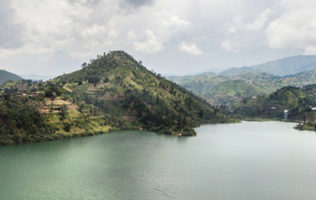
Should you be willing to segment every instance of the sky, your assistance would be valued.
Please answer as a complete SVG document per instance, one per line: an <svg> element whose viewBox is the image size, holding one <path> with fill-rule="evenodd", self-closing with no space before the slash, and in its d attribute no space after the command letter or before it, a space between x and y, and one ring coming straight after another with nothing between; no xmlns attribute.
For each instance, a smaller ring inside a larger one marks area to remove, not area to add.
<svg viewBox="0 0 316 200"><path fill-rule="evenodd" d="M146 67L164 75L182 75L199 72L223 70L232 67L257 64L267 61L289 56L303 54L309 55L316 54L316 0L310 0L13 0L0 0L0 68L19 74L58 75L80 69L81 64L90 60L100 54L114 50L124 50L136 59L141 60Z"/></svg>

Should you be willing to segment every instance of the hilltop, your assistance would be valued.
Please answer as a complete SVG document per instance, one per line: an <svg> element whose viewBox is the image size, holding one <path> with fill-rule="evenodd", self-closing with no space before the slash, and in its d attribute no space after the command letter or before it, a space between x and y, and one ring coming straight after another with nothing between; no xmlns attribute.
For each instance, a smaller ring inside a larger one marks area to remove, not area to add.
<svg viewBox="0 0 316 200"><path fill-rule="evenodd" d="M183 88L167 80L160 75L147 70L142 64L123 51L115 51L101 55L87 63L82 64L82 69L69 74L65 74L47 82L19 81L6 83L2 88L2 95L0 103L0 109L7 110L0 117L0 123L7 128L0 131L2 143L20 143L84 135L90 135L107 132L111 130L134 129L148 130L167 134L188 136L195 135L194 127L206 122L219 123L233 121L212 107L205 101ZM12 111L9 101L21 106L20 110L27 110L27 112ZM38 127L45 131L38 131L33 134L30 127ZM25 125L17 125L14 119L22 121ZM20 116L7 118L7 115ZM36 124L37 119L42 124Z"/></svg>
<svg viewBox="0 0 316 200"><path fill-rule="evenodd" d="M8 72L4 70L0 70L0 85L1 85L6 82L10 80L14 80L14 81L23 79L19 76L15 74Z"/></svg>
<svg viewBox="0 0 316 200"><path fill-rule="evenodd" d="M122 117L134 124L141 124L144 129L160 132L161 131L170 134L179 134L176 129L180 130L180 134L185 126L195 126L204 121L209 121L217 122L222 120L223 116L220 114L205 101L189 92L183 88L167 80L160 75L147 70L143 65L124 52L120 51L114 51L99 57L88 64L83 64L82 69L72 73L58 77L53 81L64 83L64 86L72 90L72 95L80 101L84 101L87 103L93 102L99 109L121 118Z"/></svg>

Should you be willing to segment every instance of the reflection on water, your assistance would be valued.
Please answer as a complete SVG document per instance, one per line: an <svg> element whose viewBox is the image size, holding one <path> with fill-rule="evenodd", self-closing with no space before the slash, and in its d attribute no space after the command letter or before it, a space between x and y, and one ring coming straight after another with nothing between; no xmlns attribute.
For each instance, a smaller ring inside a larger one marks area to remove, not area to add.
<svg viewBox="0 0 316 200"><path fill-rule="evenodd" d="M293 129L294 123L272 122L244 122L237 124L204 125L196 129L198 134L196 137L181 137L167 136L149 132L131 131L118 132L105 135L68 140L25 145L0 147L0 199L24 199L28 200L75 199L133 199L137 200L164 199L238 199L242 200L265 199L316 199L316 132L298 131Z"/></svg>

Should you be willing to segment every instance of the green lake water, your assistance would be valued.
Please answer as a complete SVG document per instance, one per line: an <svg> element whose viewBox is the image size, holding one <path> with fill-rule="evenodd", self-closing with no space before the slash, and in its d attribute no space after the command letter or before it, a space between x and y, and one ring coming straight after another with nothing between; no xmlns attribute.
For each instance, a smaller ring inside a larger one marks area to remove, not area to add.
<svg viewBox="0 0 316 200"><path fill-rule="evenodd" d="M293 129L294 123L274 122L245 122L236 124L204 125L196 129L197 137L178 137L162 135L150 132L132 131L117 132L103 135L59 141L0 147L0 200L119 200L221 200L280 200L284 199L311 200L316 199L316 132L300 131Z"/></svg>

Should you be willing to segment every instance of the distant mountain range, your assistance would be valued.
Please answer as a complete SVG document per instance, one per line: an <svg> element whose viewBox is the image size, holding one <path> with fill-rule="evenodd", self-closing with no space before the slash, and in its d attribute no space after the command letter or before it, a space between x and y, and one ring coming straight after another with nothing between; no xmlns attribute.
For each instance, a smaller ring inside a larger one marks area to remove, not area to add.
<svg viewBox="0 0 316 200"><path fill-rule="evenodd" d="M10 80L20 80L23 79L19 76L15 74L8 72L4 70L0 70L0 85L1 85L6 82Z"/></svg>
<svg viewBox="0 0 316 200"><path fill-rule="evenodd" d="M297 56L287 57L282 59L271 61L261 64L250 66L238 67L240 68L234 68L218 73L218 75L229 76L236 76L242 74L254 72L261 72L279 76L283 76L295 74L316 69L316 56L312 55L301 55Z"/></svg>
<svg viewBox="0 0 316 200"><path fill-rule="evenodd" d="M203 73L197 75L178 77L177 76L167 77L172 81L201 96L213 105L232 105L244 98L271 93L280 88L286 86L293 86L300 87L309 84L316 83L316 56L294 56L249 67L236 68L224 71L216 74L211 72Z"/></svg>
<svg viewBox="0 0 316 200"><path fill-rule="evenodd" d="M23 75L18 75L4 70L0 70L0 85L1 85L6 82L11 80L14 81L25 79L26 80L41 81L39 80L46 81L54 78L54 76L46 76L33 74Z"/></svg>
<svg viewBox="0 0 316 200"><path fill-rule="evenodd" d="M232 107L231 111L235 116L254 118L261 117L265 118L284 119L286 114L286 119L297 120L305 122L296 127L300 129L316 130L316 84L313 84L302 87L298 88L298 87L287 86L277 90L274 92L268 95L257 96L256 98L247 98Z"/></svg>
<svg viewBox="0 0 316 200"><path fill-rule="evenodd" d="M28 74L26 75L21 75L22 78L28 80L41 81L39 80L45 81L55 78L55 76L48 76L33 74Z"/></svg>

